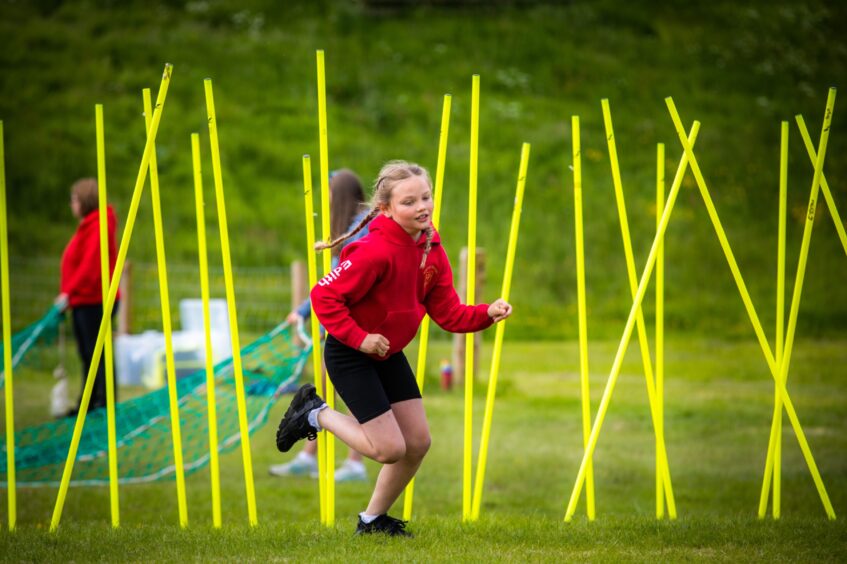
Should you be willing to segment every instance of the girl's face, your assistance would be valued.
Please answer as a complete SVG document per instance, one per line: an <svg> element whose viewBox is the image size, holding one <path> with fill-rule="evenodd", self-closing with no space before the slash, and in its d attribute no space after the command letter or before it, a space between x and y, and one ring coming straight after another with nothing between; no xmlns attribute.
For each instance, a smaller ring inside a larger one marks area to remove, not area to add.
<svg viewBox="0 0 847 564"><path fill-rule="evenodd" d="M383 213L394 220L411 236L416 239L420 236L421 232L430 225L433 208L432 192L424 177L418 176L413 176L399 182L393 187L389 204L383 208Z"/></svg>

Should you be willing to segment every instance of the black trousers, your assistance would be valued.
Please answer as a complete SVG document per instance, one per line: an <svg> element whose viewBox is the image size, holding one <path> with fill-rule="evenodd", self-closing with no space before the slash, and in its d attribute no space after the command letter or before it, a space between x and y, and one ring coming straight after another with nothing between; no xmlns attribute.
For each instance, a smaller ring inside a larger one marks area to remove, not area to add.
<svg viewBox="0 0 847 564"><path fill-rule="evenodd" d="M72 324L82 365L82 387L80 393L80 398L77 404L77 410L81 402L82 395L91 363L103 314L102 304L76 306L72 310ZM106 394L105 353L103 353L98 367L88 409L89 411L106 406ZM116 301L113 311L113 318L118 305ZM117 403L117 386L115 386L115 395Z"/></svg>

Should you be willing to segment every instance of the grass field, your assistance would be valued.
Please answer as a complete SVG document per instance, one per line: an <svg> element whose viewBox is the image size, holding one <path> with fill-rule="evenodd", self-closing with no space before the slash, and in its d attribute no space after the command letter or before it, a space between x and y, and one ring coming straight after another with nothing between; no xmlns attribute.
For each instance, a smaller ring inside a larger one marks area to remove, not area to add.
<svg viewBox="0 0 847 564"><path fill-rule="evenodd" d="M434 371L437 359L449 356L448 343L435 341L424 396L435 441L417 480L412 540L352 537L355 514L365 506L372 484L340 484L337 493L337 527L323 530L317 518L317 487L311 479L277 479L266 474L268 465L285 460L273 447L273 427L288 403L287 397L274 408L270 424L254 435L252 446L260 527L248 528L239 451L222 458L224 529L212 530L208 471L188 477L190 529L179 531L174 482L121 488L122 529L110 531L108 488L71 489L58 535L47 533L56 491L51 488L18 491L18 531L0 534L4 561L232 560L362 560L385 561L424 560L523 561L527 560L672 561L700 559L722 561L842 561L847 553L847 456L847 396L842 385L847 374L847 341L799 341L795 347L789 389L839 519L828 522L786 419L784 440L782 520L759 522L756 512L772 411L773 388L758 346L751 341L672 339L666 345L666 434L669 460L680 518L675 522L655 522L654 451L641 363L636 349L627 356L595 456L597 521L588 523L581 502L573 524L561 522L582 454L577 349L573 342L506 343L480 522L461 525L462 396L460 390L440 391ZM46 373L16 380L17 421L27 424L43 418L51 378ZM618 343L601 340L590 345L592 404L595 411ZM485 387L479 384L475 405L476 429L480 427ZM487 380L489 347L484 347L479 382Z"/></svg>

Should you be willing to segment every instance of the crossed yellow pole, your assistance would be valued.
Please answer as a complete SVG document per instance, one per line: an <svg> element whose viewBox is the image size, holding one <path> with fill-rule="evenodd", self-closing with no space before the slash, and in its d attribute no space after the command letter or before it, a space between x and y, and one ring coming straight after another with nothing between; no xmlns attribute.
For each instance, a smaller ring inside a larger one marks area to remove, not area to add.
<svg viewBox="0 0 847 564"><path fill-rule="evenodd" d="M787 371L791 341L787 338L784 347L785 351L782 365L777 364L766 338L757 314L709 194L708 189L690 145L682 134L681 122L672 99L667 97L666 102L681 142L691 162L691 168L719 240L733 275L762 350L777 388L778 401L783 403L827 515L831 519L835 519L835 513L790 397L786 390L783 373ZM824 120L817 155L809 205L809 213L812 217L807 217L807 222L813 220L818 186L822 177L822 169L835 99L835 89L830 89L827 101ZM804 255L808 254L808 241L812 231L805 229L800 261L805 261ZM796 307L799 307L799 293L802 289L802 271L798 271L798 279L800 286L795 288ZM793 330L789 319L788 337L793 337ZM792 313L795 308L795 303L792 303Z"/></svg>
<svg viewBox="0 0 847 564"><path fill-rule="evenodd" d="M240 341L238 329L234 287L224 194L216 116L211 78L204 81L213 170L224 277L231 337L233 366L239 422L242 456L244 471L249 524L254 527L258 524L257 516L248 420L245 393L244 388Z"/></svg>
<svg viewBox="0 0 847 564"><path fill-rule="evenodd" d="M116 528L120 526L119 505L119 481L117 455L115 417L115 397L111 318L104 317L102 322L106 324L105 349L105 365L107 413L107 425L110 493L112 526ZM105 140L103 110L102 104L95 104L97 166L98 176L99 238L102 298L104 304L108 296L109 280L109 253L106 170L105 159Z"/></svg>
<svg viewBox="0 0 847 564"><path fill-rule="evenodd" d="M432 221L433 227L437 229L440 222L440 216L447 145L451 107L451 95L445 94L443 103L435 182L434 207ZM422 394L425 380L425 369L426 365L430 319L426 314L421 324L419 348L416 369L416 378L419 389ZM403 520L411 520L414 492L415 477L413 477L405 489L404 499Z"/></svg>
<svg viewBox="0 0 847 564"><path fill-rule="evenodd" d="M664 421L663 412L664 390L664 237L660 237L657 253L655 284L656 300L655 298L656 364L655 381L656 435L662 437L662 446L660 450L657 440L656 457L656 513L657 519L663 519L665 515L665 497L663 464L666 467L667 461L663 456L664 452ZM664 173L665 167L665 147L664 143L657 143L656 176L657 180L656 189L656 217L658 230L665 203L664 199L665 181Z"/></svg>
<svg viewBox="0 0 847 564"><path fill-rule="evenodd" d="M210 298L207 245L200 151L199 133L192 133L191 138L195 201L195 207L197 222L199 269L204 323L207 406L210 462L212 513L213 527L220 528L222 524L221 512L219 458L218 453L218 434L216 410L215 381L210 319Z"/></svg>
<svg viewBox="0 0 847 564"><path fill-rule="evenodd" d="M188 526L188 520L179 410L176 375L172 339L172 329L167 272L158 178L155 145L150 158L150 183L158 273L167 369L167 383L169 402L175 473L178 496L178 506L180 526L184 528ZM152 112L149 89L143 89L144 114L146 125L149 132Z"/></svg>
<svg viewBox="0 0 847 564"><path fill-rule="evenodd" d="M478 520L479 516L486 468L487 458L496 392L506 320L497 324L489 379L480 446L478 456L477 471L474 483L474 496L470 520ZM509 300L522 208L528 163L530 154L530 143L523 143L518 175L516 193L507 252L501 295L504 300Z"/></svg>
<svg viewBox="0 0 847 564"><path fill-rule="evenodd" d="M585 480L588 462L593 455L617 379L619 377L623 361L635 324L636 315L642 302L656 261L660 239L664 236L688 163L687 152L681 159L656 236L653 242L624 330L598 410L570 498L564 518L566 522L571 521L575 511L580 492ZM699 128L699 122L694 121L690 135L691 142L695 141Z"/></svg>
<svg viewBox="0 0 847 564"><path fill-rule="evenodd" d="M779 365L783 362L784 316L785 251L787 192L788 138L789 130L787 121L781 121L779 192L778 232L776 313L775 318L775 360ZM758 517L764 519L766 511L772 476L773 494L773 519L779 519L781 510L781 454L782 432L782 409L777 386L774 388L774 407L768 453L760 497Z"/></svg>
<svg viewBox="0 0 847 564"><path fill-rule="evenodd" d="M656 442L657 458L657 471L661 476L661 486L664 490L671 519L676 519L676 510L665 446L663 428L660 421L656 393L656 387L651 362L646 326L640 306L636 313L636 318L639 342ZM633 300L637 292L637 276L618 161L616 145L608 99L603 99L601 102L608 146L619 219L624 247L628 279Z"/></svg>
<svg viewBox="0 0 847 564"><path fill-rule="evenodd" d="M166 64L157 98L152 121L136 181L125 226L118 253L113 277L110 283L107 299L103 306L103 319L109 319L114 306L121 274L123 270L142 192L147 173L172 72L172 65ZM57 531L67 493L92 391L97 368L103 351L106 332L106 323L101 323L92 357L92 362L86 380L67 458L63 472L50 526L51 533Z"/></svg>

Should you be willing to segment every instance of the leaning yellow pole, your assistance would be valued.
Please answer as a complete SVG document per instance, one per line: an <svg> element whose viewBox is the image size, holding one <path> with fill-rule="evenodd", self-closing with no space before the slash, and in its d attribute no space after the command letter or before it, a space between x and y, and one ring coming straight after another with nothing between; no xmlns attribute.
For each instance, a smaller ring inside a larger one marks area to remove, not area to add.
<svg viewBox="0 0 847 564"><path fill-rule="evenodd" d="M308 270L309 286L314 287L317 283L317 270L314 246L315 242L315 237L311 163L309 155L304 155L302 159L304 190L304 203L306 232L307 238L306 251ZM322 384L320 338L320 324L316 315L311 315L312 361L315 387L319 390ZM321 522L325 524L325 482L319 479L320 512ZM322 443L318 442L319 452ZM318 441L322 440L319 434Z"/></svg>
<svg viewBox="0 0 847 564"><path fill-rule="evenodd" d="M709 192L690 145L681 133L681 122L672 99L667 97L666 101L681 142L691 161L691 168L714 227L738 288L773 378L779 388L778 392L785 407L799 444L829 519L835 519L835 514L815 461L789 395L780 376L781 368L776 362L742 277L712 201ZM812 196L816 196L816 188L820 181L823 158L821 148L825 149L834 101L834 88L828 98L813 184ZM785 339L783 366L787 369L787 364L790 341ZM810 210L814 210L813 203L810 199Z"/></svg>
<svg viewBox="0 0 847 564"><path fill-rule="evenodd" d="M671 188L666 207L663 214L638 286L638 290L634 299L603 395L598 410L570 498L567 506L564 521L571 522L586 474L588 462L593 456L605 416L608 409L613 391L620 373L624 357L635 326L636 315L643 300L658 253L658 245L666 230L688 163L687 152L681 159ZM700 125L696 120L689 135L692 143L696 140Z"/></svg>
<svg viewBox="0 0 847 564"><path fill-rule="evenodd" d="M325 73L324 54L323 49L316 52L317 62L318 107L319 115L319 135L321 198L321 216L322 236L325 241L329 241L331 237L330 226L328 149L328 133L326 103ZM325 523L329 527L334 526L335 518L335 479L334 475L335 461L335 436L323 430L325 450ZM334 387L328 375L325 379L325 400L332 410L335 406L335 396ZM328 249L323 252L323 272L325 276L331 269L331 251Z"/></svg>
<svg viewBox="0 0 847 564"><path fill-rule="evenodd" d="M584 447L588 444L591 425L588 345L587 326L587 313L585 289L585 272L582 193L581 148L581 142L579 120L579 116L572 116L572 148L574 191L574 206L578 318L580 357L580 385ZM589 458L586 473L586 512L589 520L593 521L596 515L595 506L593 471L593 461Z"/></svg>
<svg viewBox="0 0 847 564"><path fill-rule="evenodd" d="M216 411L215 381L210 319L210 297L204 203L199 137L199 133L191 133L191 139L193 172L198 244L199 270L204 323L206 386L211 484L212 516L214 528L220 528L222 524L221 517L220 479L218 448L218 435Z"/></svg>
<svg viewBox="0 0 847 564"><path fill-rule="evenodd" d="M444 173L451 107L451 95L445 94L443 104L435 182L434 207L432 222L433 227L437 229L439 225ZM428 336L430 320L429 316L425 315L420 330L420 340L416 371L416 379L419 390L423 393L428 342ZM413 476L405 490L404 499L403 520L411 520L415 480Z"/></svg>
<svg viewBox="0 0 847 564"><path fill-rule="evenodd" d="M119 249L106 303L103 304L104 318L111 318L112 312L136 217L151 157L172 72L172 65L166 64L157 98L151 126L148 130L148 135L139 169L121 242ZM51 533L57 531L67 493L93 386L97 368L103 351L106 331L106 325L101 323L86 380L67 458L63 472L50 526Z"/></svg>
<svg viewBox="0 0 847 564"><path fill-rule="evenodd" d="M776 313L775 342L775 360L778 365L782 363L783 353L784 321L785 245L785 229L787 198L788 141L789 125L787 121L781 121L781 128L779 191L778 238ZM759 519L763 519L766 513L769 491L773 483L773 518L778 519L780 515L781 450L782 436L782 407L779 399L778 388L775 384L774 395L774 407L771 430L758 512Z"/></svg>
<svg viewBox="0 0 847 564"><path fill-rule="evenodd" d="M484 482L493 413L506 321L502 321L497 325L483 421L481 439L478 456L477 471L474 482L474 494L472 507L471 520L477 520L479 516ZM509 301L512 276L522 209L522 205L530 150L530 143L523 143L522 148L514 207L502 286L501 296L504 300Z"/></svg>
<svg viewBox="0 0 847 564"><path fill-rule="evenodd" d="M658 418L657 403L655 395L655 384L650 357L650 353L646 327L641 308L638 308L636 319L641 356L644 370L659 463L657 470L661 475L671 519L676 519L676 511L664 440L663 430ZM637 276L620 173L612 122L608 100L604 98L601 103L610 158L611 168L627 268L627 273L632 297L634 298L637 291Z"/></svg>
<svg viewBox="0 0 847 564"><path fill-rule="evenodd" d="M772 445L774 470L774 518L779 518L779 485L777 481L779 477L779 442L781 438L781 388L785 388L793 349L793 345L811 238L817 206L817 200L823 165L827 145L836 90L831 88L828 96L826 113L820 140L811 190L793 291L788 323L781 355L777 362L779 369L779 385L777 386L776 403L779 418L776 436Z"/></svg>
<svg viewBox="0 0 847 564"><path fill-rule="evenodd" d="M167 380L176 483L180 526L184 528L188 526L187 502L186 497L178 397L177 390L177 383L172 340L172 330L166 260L161 212L155 144L149 160L151 196L159 283L168 380ZM143 89L143 101L146 126L149 132L152 111L150 89Z"/></svg>
<svg viewBox="0 0 847 564"><path fill-rule="evenodd" d="M825 176L821 172L820 187L823 194L844 250L847 255L847 235L833 198ZM812 164L814 166L816 159L816 154L802 115L797 115L796 120L805 146Z"/></svg>
<svg viewBox="0 0 847 564"><path fill-rule="evenodd" d="M219 145L212 85L211 79L204 80L213 170L223 266L226 291L233 357L232 356L236 391L243 464L244 469L249 525L254 526L258 525L253 475L249 429L243 379L243 374L232 268L222 176Z"/></svg>
<svg viewBox="0 0 847 564"><path fill-rule="evenodd" d="M117 458L115 409L114 369L112 351L112 338L111 317L104 316L102 321L106 326L106 332L104 349L107 405L107 424L109 463L109 477L112 527L116 528L120 526L119 505L119 480ZM97 167L98 177L99 237L100 251L101 281L103 304L108 296L110 276L109 267L109 250L107 204L107 194L103 108L102 104L95 104Z"/></svg>
<svg viewBox="0 0 847 564"><path fill-rule="evenodd" d="M6 205L5 164L3 130L3 122L0 120L0 292L2 296L3 360L5 383L5 407L7 466L7 485L8 521L9 530L14 531L16 527L16 490L14 416L12 348L10 313L9 258Z"/></svg>
<svg viewBox="0 0 847 564"><path fill-rule="evenodd" d="M479 113L479 95L480 75L472 75L471 132L470 153L469 208L467 258L467 288L466 305L475 305L475 277L477 200L478 147ZM463 469L463 504L462 518L465 522L471 518L472 459L473 439L472 435L474 360L474 334L469 332L466 336L465 355L465 375L464 436Z"/></svg>
<svg viewBox="0 0 847 564"><path fill-rule="evenodd" d="M656 370L655 374L657 423L659 434L664 437L663 398L664 376L664 237L660 238L657 252L655 289L656 293L655 309L656 327ZM665 181L664 175L665 165L665 147L663 143L658 143L657 148L656 179L656 204L657 230L663 212ZM662 469L665 462L662 458L661 452L657 446L656 453L656 513L657 519L663 519L665 514L664 491L664 483Z"/></svg>

